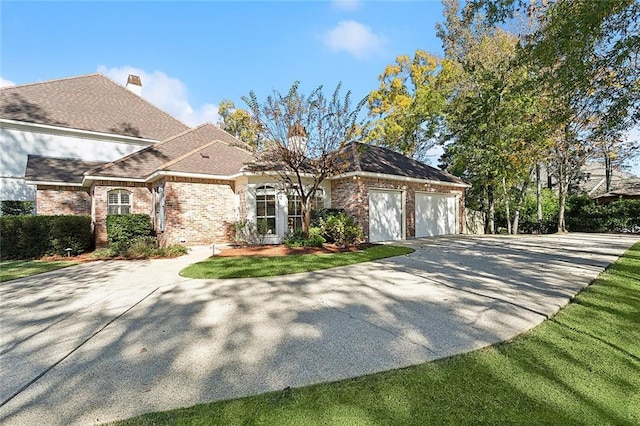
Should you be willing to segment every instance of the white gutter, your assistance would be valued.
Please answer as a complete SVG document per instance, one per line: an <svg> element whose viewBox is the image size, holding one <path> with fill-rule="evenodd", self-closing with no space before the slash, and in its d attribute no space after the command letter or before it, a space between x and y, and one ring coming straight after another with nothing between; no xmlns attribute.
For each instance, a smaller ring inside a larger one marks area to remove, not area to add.
<svg viewBox="0 0 640 426"><path fill-rule="evenodd" d="M66 186L77 187L81 187L84 185L81 183L57 182L43 181L39 181L25 180L26 185L37 185L58 186Z"/></svg>
<svg viewBox="0 0 640 426"><path fill-rule="evenodd" d="M443 186L449 186L461 188L468 188L472 186L468 184L433 180L414 178L380 173L356 171L342 174L327 178L330 180L353 177L363 177L410 182L433 184Z"/></svg>
<svg viewBox="0 0 640 426"><path fill-rule="evenodd" d="M70 137L79 137L125 143L125 144L146 146L160 142L158 140L133 137L100 132L91 131L54 126L4 119L0 119L0 127L10 129L26 131L32 131Z"/></svg>
<svg viewBox="0 0 640 426"><path fill-rule="evenodd" d="M107 176L91 176L85 175L83 179L83 186L86 181L104 180L107 181L115 181L132 182L136 182L143 183L147 181L146 179L134 178L117 177Z"/></svg>

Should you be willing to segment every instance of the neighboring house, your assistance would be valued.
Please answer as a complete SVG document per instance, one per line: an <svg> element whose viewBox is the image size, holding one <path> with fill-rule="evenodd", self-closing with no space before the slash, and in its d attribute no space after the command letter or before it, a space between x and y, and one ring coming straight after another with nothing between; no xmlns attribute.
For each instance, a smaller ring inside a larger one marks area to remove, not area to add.
<svg viewBox="0 0 640 426"><path fill-rule="evenodd" d="M607 192L606 183L606 172L604 163L598 162L588 162L581 168L584 178L580 184L580 188L593 198L599 198ZM626 172L619 167L616 167L612 169L610 192L624 192L622 193L637 191L637 187L640 186L640 178L630 173Z"/></svg>
<svg viewBox="0 0 640 426"><path fill-rule="evenodd" d="M25 172L28 155L76 159L87 161L111 161L168 138L190 128L183 123L152 105L139 96L142 88L138 76L129 76L127 88L100 74L82 76L9 87L0 89L0 201L8 200L25 201L35 200L35 188L25 185Z"/></svg>
<svg viewBox="0 0 640 426"><path fill-rule="evenodd" d="M625 185L615 190L600 195L594 198L601 204L606 204L610 202L622 199L636 200L640 200L640 179L636 178L635 180L629 180L625 181Z"/></svg>
<svg viewBox="0 0 640 426"><path fill-rule="evenodd" d="M18 90L31 87L27 85L3 91L3 111L12 111L14 120L2 119L13 127L3 128L3 140L25 166L21 173L13 166L21 185L37 189L35 197L38 214L91 214L97 246L107 245L106 220L108 214L144 213L151 215L153 228L162 243L207 244L233 241L235 224L240 221L265 221L268 231L266 243L277 243L289 232L301 226L301 208L297 194L284 188L276 171L268 173L250 172L246 165L256 159L244 143L212 124L205 124L191 130L176 120L170 119L136 95L100 75L42 83L57 100ZM313 208L331 207L343 209L359 221L371 242L464 232L464 190L469 186L456 177L384 148L351 141L335 153L342 161L341 174L325 179L314 196ZM102 113L95 101L82 100L84 96L93 97L98 86L106 94L121 96L122 105L112 99L104 106L105 117L93 117ZM74 147L83 146L87 150L55 149L55 144L65 142L65 138L74 138ZM24 108L42 122L25 123L31 116L17 116L21 102L18 97L24 98ZM65 109L67 115L61 115L59 104L67 102L71 95L75 107ZM93 133L84 137L63 135L64 131ZM60 84L67 88L56 92L49 88ZM87 155L99 146L106 152ZM5 97L13 99L13 107L7 108ZM92 122L91 131L80 125ZM73 129L62 127L62 123L73 124ZM124 107L133 102L136 107ZM34 149L43 146L49 149Z"/></svg>

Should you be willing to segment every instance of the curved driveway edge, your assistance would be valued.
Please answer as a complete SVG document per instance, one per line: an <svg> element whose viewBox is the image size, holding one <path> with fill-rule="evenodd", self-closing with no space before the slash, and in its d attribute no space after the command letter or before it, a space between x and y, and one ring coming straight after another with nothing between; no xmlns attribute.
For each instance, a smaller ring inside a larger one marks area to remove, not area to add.
<svg viewBox="0 0 640 426"><path fill-rule="evenodd" d="M419 239L400 243L417 249L413 254L358 265L282 277L224 280L189 280L176 275L181 268L210 254L205 248L196 249L188 256L172 260L91 263L0 284L0 403L0 424L91 424L210 401L335 380L417 364L479 348L514 337L550 317L636 241L638 236L588 234L507 237L485 236L459 236Z"/></svg>

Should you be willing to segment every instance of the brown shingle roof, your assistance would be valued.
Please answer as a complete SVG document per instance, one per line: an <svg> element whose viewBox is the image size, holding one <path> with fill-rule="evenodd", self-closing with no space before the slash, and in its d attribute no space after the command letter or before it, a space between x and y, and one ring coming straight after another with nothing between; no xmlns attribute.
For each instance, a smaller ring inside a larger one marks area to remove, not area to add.
<svg viewBox="0 0 640 426"><path fill-rule="evenodd" d="M253 154L239 147L242 143L216 126L207 123L194 129L186 131L167 140L90 171L85 174L92 176L114 177L140 179L145 179L156 171L167 171L219 175L227 176L238 173L245 163L251 160Z"/></svg>
<svg viewBox="0 0 640 426"><path fill-rule="evenodd" d="M336 152L346 164L344 166L343 173L354 172L366 172L399 176L411 178L435 181L440 181L445 183L466 184L463 180L455 176L383 147L355 142L350 142Z"/></svg>
<svg viewBox="0 0 640 426"><path fill-rule="evenodd" d="M103 164L105 162L88 161L75 159L61 158L57 158L29 155L24 178L28 181L49 182L74 183L82 184L83 176L85 171Z"/></svg>
<svg viewBox="0 0 640 426"><path fill-rule="evenodd" d="M158 140L163 140L188 129L189 127L130 91L101 74L89 75L9 87L0 89L0 118L33 123Z"/></svg>

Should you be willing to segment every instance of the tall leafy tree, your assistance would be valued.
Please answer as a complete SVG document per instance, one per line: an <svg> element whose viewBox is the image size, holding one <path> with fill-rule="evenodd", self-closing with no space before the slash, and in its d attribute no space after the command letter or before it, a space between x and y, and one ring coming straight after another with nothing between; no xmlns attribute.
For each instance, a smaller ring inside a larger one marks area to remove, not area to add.
<svg viewBox="0 0 640 426"><path fill-rule="evenodd" d="M438 26L438 34L442 38L447 57L457 67L456 86L447 102L446 113L447 142L442 164L450 171L470 181L473 185L468 195L469 207L484 211L486 219L486 232L495 233L495 212L497 199L502 199L506 211L509 212L512 198L516 197L516 210L514 227L517 231L517 219L532 169L544 150L545 133L539 97L529 68L519 60L519 39L502 29L489 26L481 15L467 15L456 0L447 0L445 4L445 22ZM507 219L510 227L509 213Z"/></svg>
<svg viewBox="0 0 640 426"><path fill-rule="evenodd" d="M250 112L240 108L236 108L232 101L224 99L220 103L218 110L221 119L219 123L220 127L244 142L254 150L258 149L259 136L261 131L261 127L260 123L255 121Z"/></svg>
<svg viewBox="0 0 640 426"><path fill-rule="evenodd" d="M606 162L609 149L602 150L602 144L612 143L616 135L635 125L640 117L640 68L638 62L640 49L640 3L633 0L589 0L525 2L521 0L471 0L471 10L484 10L492 21L499 22L524 12L535 15L539 20L538 28L529 34L523 54L536 68L544 91L550 94L555 102L550 123L555 123L554 138L555 143L549 159L550 171L558 181L559 209L558 231L565 231L564 218L564 205L572 178L579 175L579 169L587 158L595 152L604 152ZM635 151L634 147L620 151L627 154Z"/></svg>
<svg viewBox="0 0 640 426"><path fill-rule="evenodd" d="M395 63L387 66L379 78L380 83L378 88L370 93L368 97L369 116L373 121L366 137L367 141L382 145L411 157L423 158L425 154L436 142L435 138L442 123L442 115L446 100L448 86L446 79L450 64L422 50L417 50L412 58L406 55L397 56Z"/></svg>

